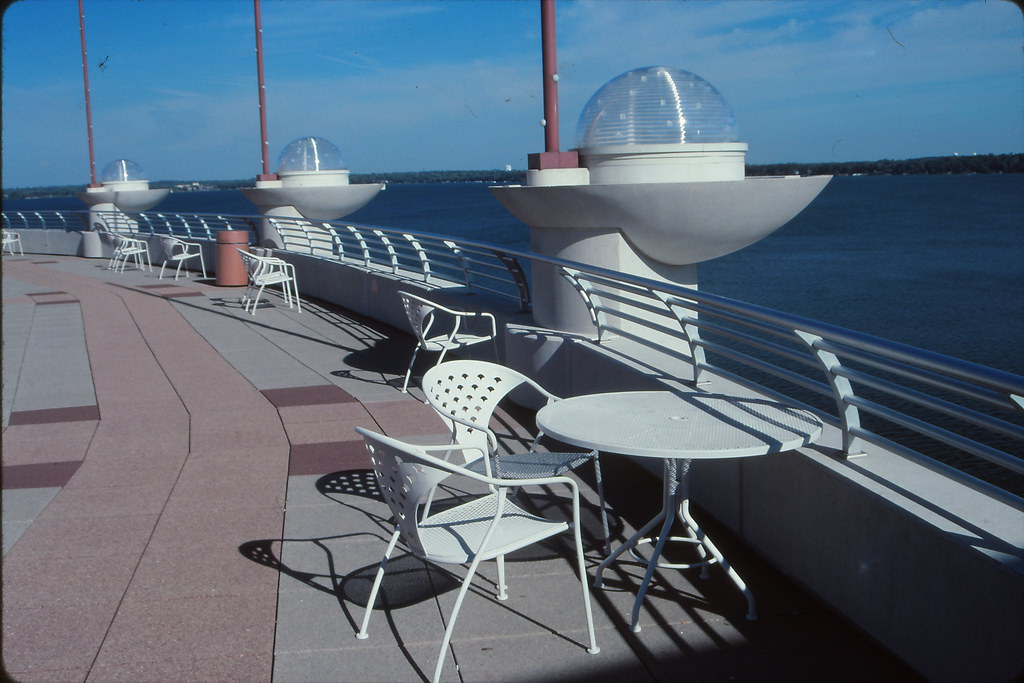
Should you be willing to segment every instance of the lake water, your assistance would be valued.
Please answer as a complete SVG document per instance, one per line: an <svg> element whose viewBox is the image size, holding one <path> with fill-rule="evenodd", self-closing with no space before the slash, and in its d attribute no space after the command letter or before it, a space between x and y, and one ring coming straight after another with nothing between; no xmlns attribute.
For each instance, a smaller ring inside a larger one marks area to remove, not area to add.
<svg viewBox="0 0 1024 683"><path fill-rule="evenodd" d="M703 290L880 336L1024 375L1024 174L994 175L836 177L804 212L773 235L741 251L700 265L700 285ZM495 201L483 183L391 185L366 207L347 217L346 221L457 236L527 250L529 230ZM254 214L256 208L238 191L173 193L156 208L162 212ZM84 206L76 197L4 201L4 209L80 209Z"/></svg>

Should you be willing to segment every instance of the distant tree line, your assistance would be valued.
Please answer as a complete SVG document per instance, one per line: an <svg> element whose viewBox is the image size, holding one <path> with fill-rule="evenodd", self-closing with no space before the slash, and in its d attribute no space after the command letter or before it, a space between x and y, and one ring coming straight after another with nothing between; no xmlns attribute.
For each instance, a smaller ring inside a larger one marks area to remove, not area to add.
<svg viewBox="0 0 1024 683"><path fill-rule="evenodd" d="M901 160L886 159L870 162L784 163L746 166L746 174L751 176L772 175L895 175L1016 173L1024 172L1024 154L1010 154L994 155L983 155L930 157Z"/></svg>
<svg viewBox="0 0 1024 683"><path fill-rule="evenodd" d="M965 174L1024 173L1024 154L982 155L933 157L900 160L812 163L786 163L746 165L746 174L751 176L774 175L856 175ZM497 184L523 184L526 180L526 170L438 170L428 171L371 173L353 173L350 178L353 183L446 183L478 182ZM69 196L83 191L84 185L66 185L38 187L4 188L2 196L6 199L33 197ZM234 189L254 186L254 179L247 179L199 181L205 189ZM188 181L176 180L151 181L153 188L171 188Z"/></svg>

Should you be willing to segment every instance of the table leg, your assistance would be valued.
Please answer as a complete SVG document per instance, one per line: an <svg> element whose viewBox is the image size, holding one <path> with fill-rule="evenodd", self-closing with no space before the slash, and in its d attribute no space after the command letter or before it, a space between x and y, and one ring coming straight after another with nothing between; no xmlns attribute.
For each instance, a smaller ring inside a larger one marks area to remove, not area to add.
<svg viewBox="0 0 1024 683"><path fill-rule="evenodd" d="M663 503L662 511L660 515L664 520L660 531L648 562L647 569L633 606L630 627L633 632L640 632L639 613L652 577L658 566L658 560L669 537L670 530L675 520L675 503L677 499L679 488L679 473L674 460L665 460ZM687 472L690 461L684 459L683 473Z"/></svg>
<svg viewBox="0 0 1024 683"><path fill-rule="evenodd" d="M700 563L702 567L701 578L707 578L707 566L712 563L719 563L747 599L748 607L747 619L756 620L755 598L740 576L731 566L689 512L689 473L690 459L665 459L664 467L663 505L661 511L603 561L596 570L595 587L602 588L602 574L605 568L621 554L646 539L646 535L661 521L661 528L647 563L647 569L633 606L630 629L634 632L640 632L639 613L665 544L670 538L670 530L677 516L684 525L687 534L694 542L703 561L709 552L712 557ZM686 568L698 565L668 565L661 565L667 568Z"/></svg>
<svg viewBox="0 0 1024 683"><path fill-rule="evenodd" d="M705 548L719 565L724 569L729 577L745 596L748 604L748 612L746 616L748 620L757 620L755 600L751 592L743 580L705 533L691 515L689 510L688 482L684 474L684 496L678 507L678 515L688 529L692 531L695 539L699 541L699 547ZM706 578L706 564L702 571L702 577Z"/></svg>
<svg viewBox="0 0 1024 683"><path fill-rule="evenodd" d="M594 586L601 589L603 585L602 577L603 571L620 555L625 551L636 546L637 543L644 539L646 535L658 522L667 517L671 520L671 516L666 514L666 508L663 507L661 511L618 548L607 556L601 563L596 570Z"/></svg>

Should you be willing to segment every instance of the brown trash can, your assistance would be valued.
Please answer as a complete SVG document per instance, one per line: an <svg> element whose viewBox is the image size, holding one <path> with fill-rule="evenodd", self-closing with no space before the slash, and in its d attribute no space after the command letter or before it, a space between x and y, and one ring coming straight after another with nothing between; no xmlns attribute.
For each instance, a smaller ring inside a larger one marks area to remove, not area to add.
<svg viewBox="0 0 1024 683"><path fill-rule="evenodd" d="M245 230L223 230L216 233L216 274L215 285L220 286L247 286L247 274L246 269L238 250L248 251L249 233Z"/></svg>

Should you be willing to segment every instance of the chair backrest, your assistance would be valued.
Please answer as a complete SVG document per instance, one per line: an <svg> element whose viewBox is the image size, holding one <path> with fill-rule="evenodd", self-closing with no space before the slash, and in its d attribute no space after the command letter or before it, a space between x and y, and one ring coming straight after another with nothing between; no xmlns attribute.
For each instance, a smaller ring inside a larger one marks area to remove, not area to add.
<svg viewBox="0 0 1024 683"><path fill-rule="evenodd" d="M430 329L434 321L435 313L437 309L436 305L426 299L404 291L399 291L399 295L413 332L420 344L424 344Z"/></svg>
<svg viewBox="0 0 1024 683"><path fill-rule="evenodd" d="M501 400L511 392L524 384L528 384L545 395L550 395L518 371L498 364L475 360L453 360L436 365L425 373L421 384L428 402L443 418L456 418L452 420L446 420L452 428L453 442L482 448L492 454L497 448L497 440L489 425L494 412Z"/></svg>
<svg viewBox="0 0 1024 683"><path fill-rule="evenodd" d="M175 256L175 250L178 249L184 251L184 247L181 241L174 237L168 236L164 236L160 238L160 240L166 259Z"/></svg>
<svg viewBox="0 0 1024 683"><path fill-rule="evenodd" d="M419 447L358 427L356 431L363 436L377 480L380 493L391 509L404 541L415 554L424 558L427 554L419 534L420 506L426 502L438 484L452 473L437 466L441 461L425 453Z"/></svg>
<svg viewBox="0 0 1024 683"><path fill-rule="evenodd" d="M235 249L241 256L249 280L252 281L258 276L260 270L261 264L260 260L254 255L248 251L237 248Z"/></svg>

